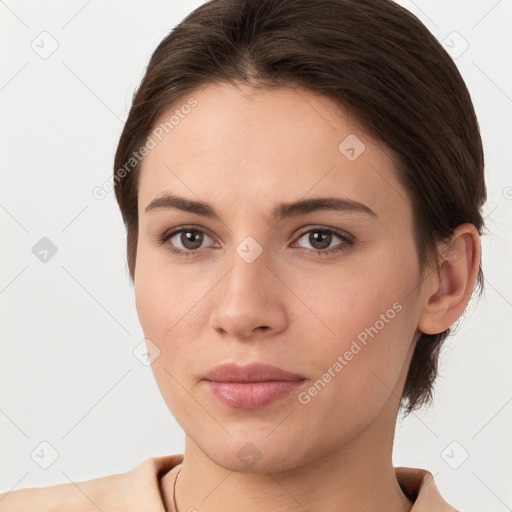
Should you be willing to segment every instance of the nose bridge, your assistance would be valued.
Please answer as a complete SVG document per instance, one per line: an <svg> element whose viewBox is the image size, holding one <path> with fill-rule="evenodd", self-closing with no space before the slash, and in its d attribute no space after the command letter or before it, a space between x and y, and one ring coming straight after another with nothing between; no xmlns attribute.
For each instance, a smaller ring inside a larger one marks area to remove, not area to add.
<svg viewBox="0 0 512 512"><path fill-rule="evenodd" d="M270 273L266 266L271 264L271 256L266 232L267 228L261 220L261 212L259 207L253 203L251 198L247 196L243 211L233 212L233 222L231 223L233 250L230 260L232 267L229 277L229 287L235 292L245 293L254 287L253 294L264 292L265 275Z"/></svg>
<svg viewBox="0 0 512 512"><path fill-rule="evenodd" d="M235 247L230 261L231 269L224 278L216 304L214 319L214 327L220 329L237 338L248 338L256 329L264 327L266 331L276 331L282 328L285 322L285 314L277 291L271 281L276 279L267 266L271 264L270 255L256 240L250 237L246 237Z"/></svg>
<svg viewBox="0 0 512 512"><path fill-rule="evenodd" d="M232 269L228 275L224 295L228 302L232 300L235 304L243 301L248 305L253 302L256 303L267 298L266 296L269 291L266 286L269 272L267 266L269 262L268 254L258 242L251 238L245 239L236 247L231 259Z"/></svg>

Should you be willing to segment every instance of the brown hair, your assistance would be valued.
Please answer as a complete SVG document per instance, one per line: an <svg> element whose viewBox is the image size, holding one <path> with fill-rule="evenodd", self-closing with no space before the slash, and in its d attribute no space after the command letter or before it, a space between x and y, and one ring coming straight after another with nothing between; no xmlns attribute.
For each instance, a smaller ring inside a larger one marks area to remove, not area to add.
<svg viewBox="0 0 512 512"><path fill-rule="evenodd" d="M390 0L215 0L210 0L193 11L164 38L153 53L142 81L136 92L116 153L114 167L115 193L127 230L127 251L130 276L134 280L138 231L137 197L140 162L132 157L146 142L157 120L166 110L199 87L218 82L243 83L256 87L299 87L332 99L349 113L370 137L388 147L396 163L397 175L407 190L413 206L416 249L423 274L439 265L436 241L447 239L461 223L472 223L481 235L484 225L481 211L486 198L483 151L478 123L468 90L454 62L436 39L414 15ZM416 345L404 388L401 404L406 414L431 401L441 345L449 333L448 329L435 335L423 334ZM480 262L476 285L481 295L483 287L483 274Z"/></svg>

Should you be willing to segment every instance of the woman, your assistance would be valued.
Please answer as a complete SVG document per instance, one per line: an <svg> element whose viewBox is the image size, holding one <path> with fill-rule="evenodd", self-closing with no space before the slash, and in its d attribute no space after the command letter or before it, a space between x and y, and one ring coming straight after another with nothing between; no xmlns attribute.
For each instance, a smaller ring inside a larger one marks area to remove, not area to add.
<svg viewBox="0 0 512 512"><path fill-rule="evenodd" d="M194 11L158 45L137 91L117 149L114 167L114 189L127 229L128 264L152 368L163 398L186 434L185 453L147 459L127 473L45 488L19 490L0 496L0 510L119 510L176 511L287 510L427 512L456 510L441 497L430 472L418 468L393 468L391 454L398 410L407 414L431 401L440 347L468 303L475 286L481 290L480 236L483 228L482 207L486 198L481 137L469 93L454 63L434 37L410 12L387 0L211 0Z"/></svg>

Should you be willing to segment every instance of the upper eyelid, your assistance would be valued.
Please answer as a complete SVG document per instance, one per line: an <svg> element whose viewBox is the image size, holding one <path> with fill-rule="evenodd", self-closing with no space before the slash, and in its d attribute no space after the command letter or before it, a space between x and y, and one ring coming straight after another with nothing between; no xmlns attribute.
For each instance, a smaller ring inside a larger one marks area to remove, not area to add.
<svg viewBox="0 0 512 512"><path fill-rule="evenodd" d="M339 236L340 236L348 238L353 238L353 236L347 232L341 229L337 228L329 227L318 225L314 226L303 229L305 230L300 232L296 237L300 237L309 232L314 230L331 232Z"/></svg>
<svg viewBox="0 0 512 512"><path fill-rule="evenodd" d="M169 239L177 234L187 230L200 232L205 234L214 240L216 238L206 229L193 226L180 226L166 231L160 236L157 238L164 239L164 238Z"/></svg>

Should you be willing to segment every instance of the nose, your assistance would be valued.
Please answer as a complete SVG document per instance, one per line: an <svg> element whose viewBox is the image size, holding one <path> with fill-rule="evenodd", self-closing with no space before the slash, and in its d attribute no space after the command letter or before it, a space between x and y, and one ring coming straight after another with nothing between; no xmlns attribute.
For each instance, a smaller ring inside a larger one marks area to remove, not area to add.
<svg viewBox="0 0 512 512"><path fill-rule="evenodd" d="M276 270L269 268L269 260L266 256L265 251L252 262L247 262L235 252L231 260L232 264L231 268L223 278L216 288L217 292L216 302L211 318L211 324L222 336L245 340L273 336L285 329L287 324L285 301L286 288L276 276Z"/></svg>

